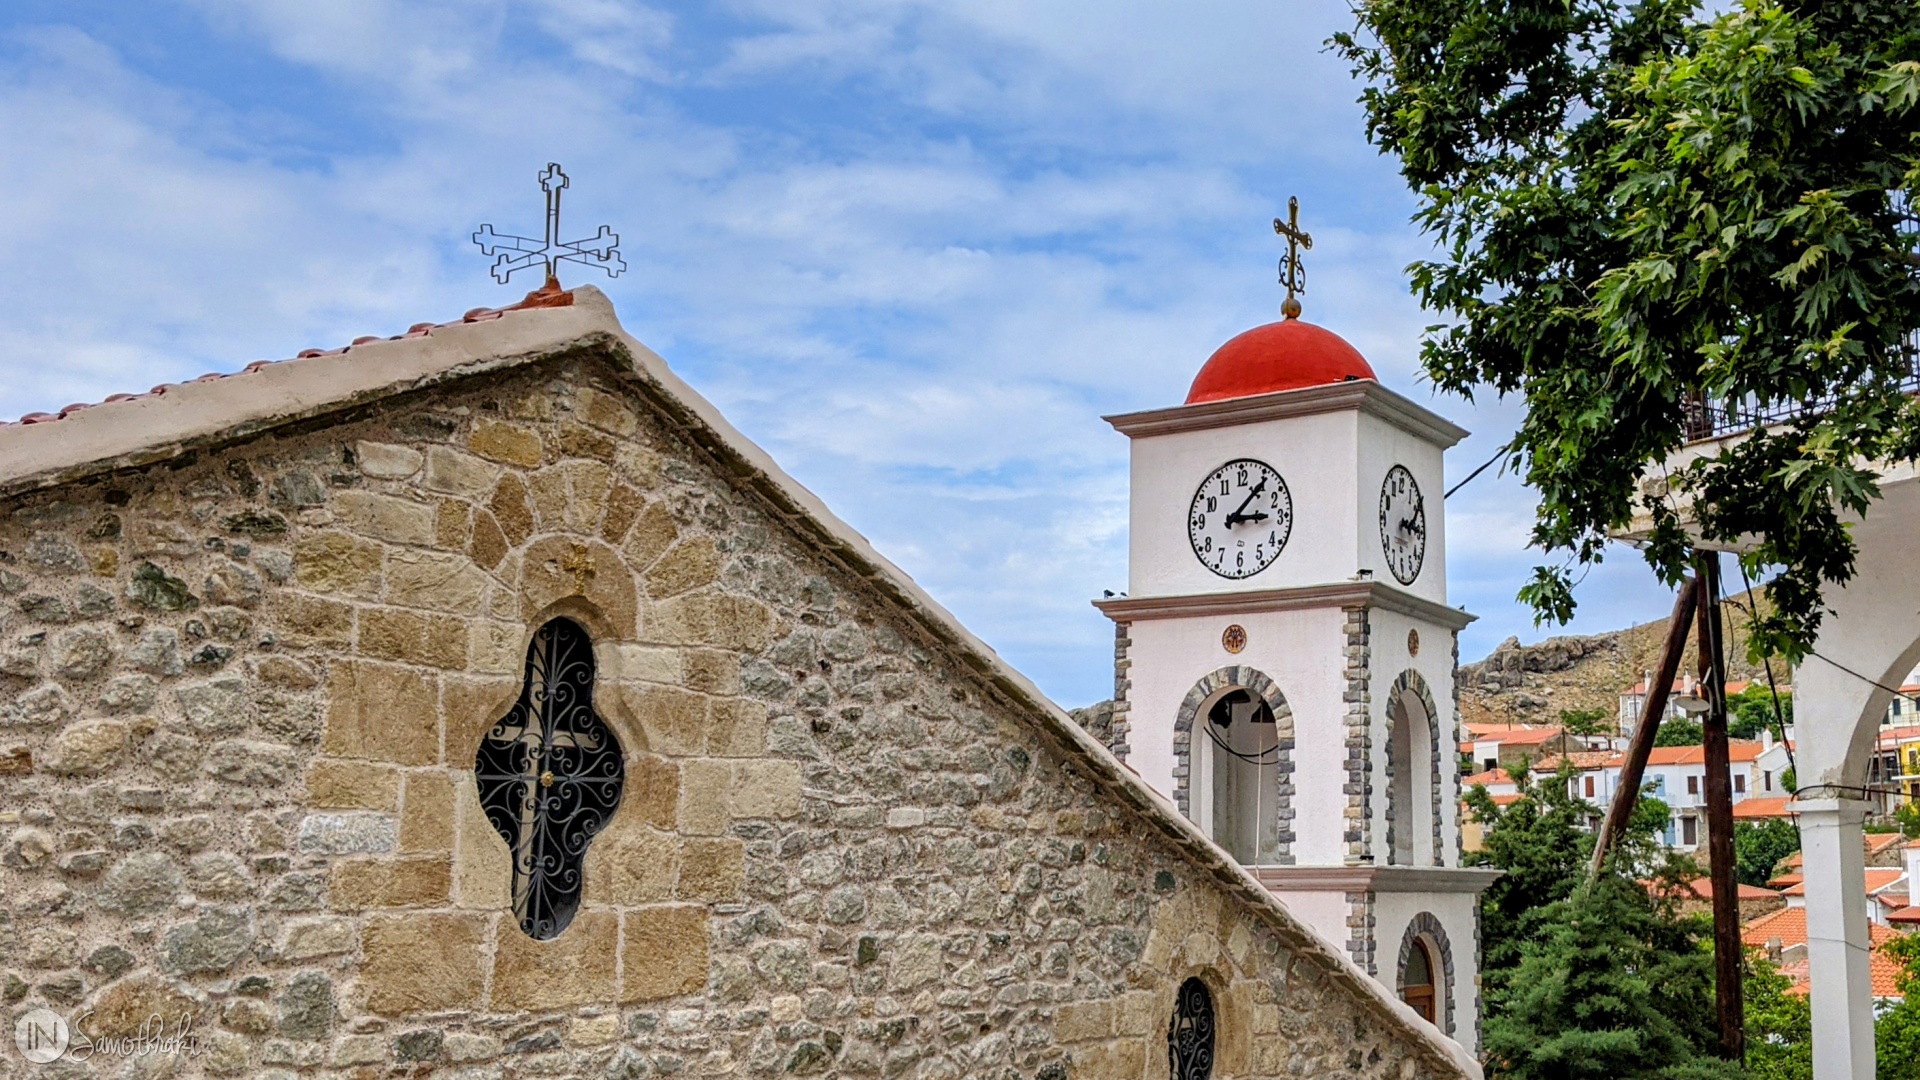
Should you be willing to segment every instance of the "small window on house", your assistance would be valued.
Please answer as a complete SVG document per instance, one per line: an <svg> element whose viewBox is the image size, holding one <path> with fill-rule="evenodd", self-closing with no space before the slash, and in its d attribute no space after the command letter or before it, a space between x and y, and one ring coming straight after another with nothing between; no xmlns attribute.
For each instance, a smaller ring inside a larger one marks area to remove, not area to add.
<svg viewBox="0 0 1920 1080"><path fill-rule="evenodd" d="M1696 846L1698 841L1697 830L1697 819L1693 817L1684 817L1682 821L1682 846L1691 847Z"/></svg>
<svg viewBox="0 0 1920 1080"><path fill-rule="evenodd" d="M1733 778L1733 785L1735 794L1746 794L1746 777L1742 774L1736 774Z"/></svg>
<svg viewBox="0 0 1920 1080"><path fill-rule="evenodd" d="M1499 764L1497 757L1483 759L1482 765L1483 771L1491 771L1497 768Z"/></svg>
<svg viewBox="0 0 1920 1080"><path fill-rule="evenodd" d="M1699 791L1699 777L1691 775L1687 777L1687 793L1690 795L1698 795Z"/></svg>
<svg viewBox="0 0 1920 1080"><path fill-rule="evenodd" d="M1773 789L1773 773L1770 771L1763 771L1763 787L1765 791L1771 792Z"/></svg>
<svg viewBox="0 0 1920 1080"><path fill-rule="evenodd" d="M1430 1023L1435 1023L1435 1005L1436 997L1433 973L1434 966L1426 941L1416 938L1408 952L1402 983L1402 999L1423 1019Z"/></svg>
<svg viewBox="0 0 1920 1080"><path fill-rule="evenodd" d="M1595 795L1595 778L1591 776L1584 777L1584 794L1586 798L1593 798Z"/></svg>
<svg viewBox="0 0 1920 1080"><path fill-rule="evenodd" d="M1168 1032L1170 1075L1173 1080L1211 1080L1215 1035L1215 1017L1210 993L1199 978L1188 978L1179 988Z"/></svg>

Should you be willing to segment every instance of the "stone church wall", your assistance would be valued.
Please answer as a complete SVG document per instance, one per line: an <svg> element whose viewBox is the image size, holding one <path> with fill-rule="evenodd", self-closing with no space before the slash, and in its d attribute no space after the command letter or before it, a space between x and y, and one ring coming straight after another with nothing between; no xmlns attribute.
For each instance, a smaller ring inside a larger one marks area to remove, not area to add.
<svg viewBox="0 0 1920 1080"><path fill-rule="evenodd" d="M169 461L0 503L0 993L9 1021L32 1005L53 1007L93 1038L133 1034L145 1017L191 1018L195 1054L135 1059L131 1075L593 1077L813 1075L1062 1079L1164 1077L1174 988L1196 974L1213 990L1220 1029L1215 1077L1458 1075L1458 1070L1187 835L1155 819L1115 772L989 679L692 425L633 392L603 346ZM583 622L597 642L597 705L626 752L625 796L590 851L581 913L555 941L532 941L512 918L507 850L479 810L472 767L481 736L519 694L529 635L555 613ZM0 1077L121 1075L122 1057L30 1067L4 1047Z"/></svg>

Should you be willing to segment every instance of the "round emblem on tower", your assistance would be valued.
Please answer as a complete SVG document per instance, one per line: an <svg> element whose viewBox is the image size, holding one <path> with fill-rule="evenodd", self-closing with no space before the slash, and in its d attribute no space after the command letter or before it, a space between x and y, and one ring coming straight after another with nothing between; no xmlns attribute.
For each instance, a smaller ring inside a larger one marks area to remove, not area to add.
<svg viewBox="0 0 1920 1080"><path fill-rule="evenodd" d="M1237 654L1243 651L1247 643L1247 633L1240 624L1231 624L1222 632L1222 646L1229 654Z"/></svg>

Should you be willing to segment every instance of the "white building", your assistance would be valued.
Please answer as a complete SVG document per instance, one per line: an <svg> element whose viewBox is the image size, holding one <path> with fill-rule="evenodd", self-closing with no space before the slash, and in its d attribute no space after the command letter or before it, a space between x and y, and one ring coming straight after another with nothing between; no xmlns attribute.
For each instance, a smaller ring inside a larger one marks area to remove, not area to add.
<svg viewBox="0 0 1920 1080"><path fill-rule="evenodd" d="M1454 1038L1473 1049L1477 1036L1477 896L1497 873L1461 867L1455 633L1472 618L1446 602L1443 452L1466 432L1381 384L1354 348L1322 328L1291 318L1235 337L1206 362L1183 405L1108 418L1131 441L1130 594L1096 604L1117 626L1114 751L1237 857L1293 910Z"/></svg>

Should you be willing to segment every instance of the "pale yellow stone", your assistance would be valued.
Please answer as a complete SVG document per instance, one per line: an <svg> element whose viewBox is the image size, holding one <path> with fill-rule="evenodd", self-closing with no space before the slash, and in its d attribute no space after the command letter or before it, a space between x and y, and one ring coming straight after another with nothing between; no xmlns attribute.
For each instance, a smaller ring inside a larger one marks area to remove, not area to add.
<svg viewBox="0 0 1920 1080"><path fill-rule="evenodd" d="M799 762L774 759L757 760L739 760L733 762L728 800L729 814L735 819L796 817L802 807L802 780Z"/></svg>
<svg viewBox="0 0 1920 1080"><path fill-rule="evenodd" d="M678 535L678 529L670 511L663 502L653 502L641 510L627 536L623 549L631 565L637 568L647 567L673 544Z"/></svg>
<svg viewBox="0 0 1920 1080"><path fill-rule="evenodd" d="M256 659L252 665L256 677L265 684L291 689L309 689L319 685L319 680L311 665L290 657L270 654Z"/></svg>
<svg viewBox="0 0 1920 1080"><path fill-rule="evenodd" d="M359 945L359 933L353 919L338 917L322 917L293 922L287 928L277 951L283 959L294 961L303 961L352 951Z"/></svg>
<svg viewBox="0 0 1920 1080"><path fill-rule="evenodd" d="M334 660L328 666L328 711L322 747L330 756L392 762L409 765L429 765L439 762L440 744L437 677L409 668L366 661Z"/></svg>
<svg viewBox="0 0 1920 1080"><path fill-rule="evenodd" d="M399 843L402 853L434 852L447 853L453 850L454 826L452 779L446 772L433 770L407 772L402 798ZM470 773L465 778L472 783Z"/></svg>
<svg viewBox="0 0 1920 1080"><path fill-rule="evenodd" d="M645 498L636 489L624 483L618 483L608 495L605 513L601 521L600 532L603 538L616 545L622 542L627 531L645 506Z"/></svg>
<svg viewBox="0 0 1920 1080"><path fill-rule="evenodd" d="M642 684L623 684L618 687L619 697L627 712L637 720L646 734L648 746L653 752L679 756L697 755L705 752L710 731L706 697L670 686Z"/></svg>
<svg viewBox="0 0 1920 1080"><path fill-rule="evenodd" d="M678 820L680 831L687 835L719 835L725 833L730 824L728 792L733 779L729 761L691 760L682 763Z"/></svg>
<svg viewBox="0 0 1920 1080"><path fill-rule="evenodd" d="M575 413L587 424L621 437L632 436L638 429L638 416L634 409L623 399L585 387L575 389Z"/></svg>
<svg viewBox="0 0 1920 1080"><path fill-rule="evenodd" d="M624 978L619 1000L624 1003L661 1000L700 992L707 985L709 965L709 930L705 909L695 905L660 905L627 911L622 941Z"/></svg>
<svg viewBox="0 0 1920 1080"><path fill-rule="evenodd" d="M344 911L392 907L444 907L450 899L451 861L447 856L440 855L393 858L356 858L336 859L329 868L328 901L332 909Z"/></svg>
<svg viewBox="0 0 1920 1080"><path fill-rule="evenodd" d="M688 649L683 652L684 682L689 689L703 693L717 695L738 694L741 689L740 664L738 654L730 651L710 649Z"/></svg>
<svg viewBox="0 0 1920 1080"><path fill-rule="evenodd" d="M700 537L681 540L668 549L645 573L648 594L656 598L670 597L716 581L719 575L720 563L718 553L711 540Z"/></svg>
<svg viewBox="0 0 1920 1080"><path fill-rule="evenodd" d="M435 547L449 551L464 551L468 544L472 527L471 523L472 511L470 505L461 499L443 498L438 500L435 509Z"/></svg>
<svg viewBox="0 0 1920 1080"><path fill-rule="evenodd" d="M80 1030L90 1038L134 1035L156 1015L164 1018L169 1027L183 1021L189 1026L208 1015L207 1005L189 991L152 974L135 973L105 988L94 1000L91 1012L80 1026Z"/></svg>
<svg viewBox="0 0 1920 1080"><path fill-rule="evenodd" d="M648 624L650 637L663 642L713 645L728 649L751 652L763 649L772 641L775 621L770 609L755 600L703 590L674 597L650 606Z"/></svg>
<svg viewBox="0 0 1920 1080"><path fill-rule="evenodd" d="M454 859L454 903L457 907L511 913L511 855L504 841L494 829L480 806L474 783L461 783L453 788L457 832Z"/></svg>
<svg viewBox="0 0 1920 1080"><path fill-rule="evenodd" d="M531 622L558 602L571 597L582 597L596 614L604 630L616 638L632 639L637 621L637 598L633 576L617 552L602 542L551 535L532 542L525 552L520 579L522 617Z"/></svg>
<svg viewBox="0 0 1920 1080"><path fill-rule="evenodd" d="M422 483L428 489L475 499L482 497L492 490L502 471L499 466L449 448L435 446L427 451L425 472Z"/></svg>
<svg viewBox="0 0 1920 1080"><path fill-rule="evenodd" d="M46 771L59 776L91 776L107 771L119 762L128 744L129 730L125 723L112 720L88 720L69 724L56 735L41 762Z"/></svg>
<svg viewBox="0 0 1920 1080"><path fill-rule="evenodd" d="M1054 1028L1054 1037L1061 1042L1076 1042L1108 1038L1114 1033L1114 1004L1106 999L1063 1003L1058 1007Z"/></svg>
<svg viewBox="0 0 1920 1080"><path fill-rule="evenodd" d="M396 544L425 546L434 543L436 537L435 510L432 506L395 497L360 491L345 491L335 495L332 505L341 522L353 531L361 535Z"/></svg>
<svg viewBox="0 0 1920 1080"><path fill-rule="evenodd" d="M711 728L708 743L708 753L723 757L761 757L767 751L767 709L764 703L748 698L724 698L710 701Z"/></svg>
<svg viewBox="0 0 1920 1080"><path fill-rule="evenodd" d="M484 620L474 622L470 628L470 669L476 673L497 674L512 674L522 669L528 634L520 624Z"/></svg>
<svg viewBox="0 0 1920 1080"><path fill-rule="evenodd" d="M398 808L400 785L398 771L392 767L359 760L339 760L323 758L314 761L306 776L306 805L318 808L392 811Z"/></svg>
<svg viewBox="0 0 1920 1080"><path fill-rule="evenodd" d="M571 1045L586 1046L600 1045L614 1041L620 1034L620 1017L618 1013L604 1013L594 1017L572 1017L569 1022L567 1040Z"/></svg>
<svg viewBox="0 0 1920 1080"><path fill-rule="evenodd" d="M614 458L614 463L621 476L641 490L648 491L657 487L662 466L660 455L648 447L629 442L619 445Z"/></svg>
<svg viewBox="0 0 1920 1080"><path fill-rule="evenodd" d="M545 458L542 442L537 432L521 425L483 419L476 422L468 442L468 448L474 453L492 460L528 468L538 468Z"/></svg>
<svg viewBox="0 0 1920 1080"><path fill-rule="evenodd" d="M619 917L612 911L581 910L559 936L543 941L529 937L513 919L501 919L496 925L491 1001L494 1011L548 1010L608 1002L616 994L618 949L620 944Z"/></svg>
<svg viewBox="0 0 1920 1080"><path fill-rule="evenodd" d="M588 900L625 906L671 900L678 871L679 848L672 836L636 824L623 828L615 824L594 841L586 854Z"/></svg>
<svg viewBox="0 0 1920 1080"><path fill-rule="evenodd" d="M676 898L683 901L707 903L731 903L740 899L744 884L744 849L741 841L730 837L708 838L688 837L681 842L678 880L674 890Z"/></svg>
<svg viewBox="0 0 1920 1080"><path fill-rule="evenodd" d="M581 533L598 532L605 510L612 477L609 467L600 461L580 460L565 462L559 467L566 479L568 496L563 508L562 519L569 530Z"/></svg>
<svg viewBox="0 0 1920 1080"><path fill-rule="evenodd" d="M303 538L294 548L295 578L303 588L324 593L341 593L370 599L377 595L381 584L381 570L384 553L381 544L339 532L321 532Z"/></svg>
<svg viewBox="0 0 1920 1080"><path fill-rule="evenodd" d="M466 622L454 616L424 613L396 608L371 608L361 611L355 649L360 655L455 670L466 668L469 632Z"/></svg>
<svg viewBox="0 0 1920 1080"><path fill-rule="evenodd" d="M393 444L364 441L355 443L355 456L361 471L367 476L379 479L399 480L408 478L418 472L423 462L423 454L409 447Z"/></svg>
<svg viewBox="0 0 1920 1080"><path fill-rule="evenodd" d="M454 769L472 769L482 739L489 728L504 716L518 698L522 685L520 679L508 676L450 676L443 681L441 709L445 734L446 756L445 764Z"/></svg>
<svg viewBox="0 0 1920 1080"><path fill-rule="evenodd" d="M484 986L486 921L483 916L435 913L409 913L405 915L372 917L363 931L360 979L369 1010L382 1015L414 1014L480 1005Z"/></svg>
<svg viewBox="0 0 1920 1080"><path fill-rule="evenodd" d="M488 577L464 555L410 551L395 553L386 566L387 600L392 603L444 612L472 615L480 613L489 587Z"/></svg>
<svg viewBox="0 0 1920 1080"><path fill-rule="evenodd" d="M673 685L682 682L681 650L655 646L619 644L617 648L618 663L617 674L619 678Z"/></svg>
<svg viewBox="0 0 1920 1080"><path fill-rule="evenodd" d="M354 631L354 609L348 604L293 592L280 592L274 596L272 604L272 619L277 637L283 645L294 648L319 647L343 648L351 645Z"/></svg>
<svg viewBox="0 0 1920 1080"><path fill-rule="evenodd" d="M628 778L620 812L622 819L630 816L635 821L662 830L673 830L677 825L680 794L680 764L650 754L630 752L628 756Z"/></svg>

